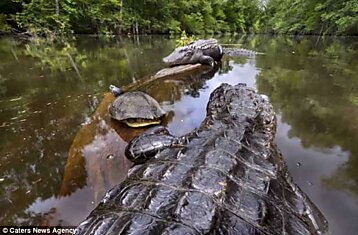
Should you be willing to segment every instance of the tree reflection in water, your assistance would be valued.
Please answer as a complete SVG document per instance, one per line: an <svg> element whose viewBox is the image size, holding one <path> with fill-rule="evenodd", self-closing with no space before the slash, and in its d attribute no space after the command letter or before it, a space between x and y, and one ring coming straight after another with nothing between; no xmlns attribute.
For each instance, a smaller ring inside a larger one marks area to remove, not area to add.
<svg viewBox="0 0 358 235"><path fill-rule="evenodd" d="M277 111L281 112L283 121L291 125L291 129L289 133L290 137L299 137L304 147L333 148L340 145L343 151L348 151L350 155L348 162L338 170L336 174L324 180L329 186L346 189L356 194L358 194L358 146L354 143L358 143L358 85L357 66L354 62L357 54L352 47L357 45L346 48L336 41L322 48L315 49L309 39L304 39L292 50L295 56L284 54L278 58L274 53L267 53L265 59L257 58L258 66L263 68L258 78L258 89L263 93L267 94ZM265 51L279 51L271 43ZM282 46L289 43L281 43Z"/></svg>

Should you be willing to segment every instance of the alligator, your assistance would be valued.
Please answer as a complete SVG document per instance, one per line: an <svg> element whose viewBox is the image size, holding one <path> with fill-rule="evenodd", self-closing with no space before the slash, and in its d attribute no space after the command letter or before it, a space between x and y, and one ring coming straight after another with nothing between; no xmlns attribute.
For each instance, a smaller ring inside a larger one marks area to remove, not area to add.
<svg viewBox="0 0 358 235"><path fill-rule="evenodd" d="M198 63L213 66L215 61L220 61L223 55L223 50L222 46L218 43L216 39L211 38L206 40L198 40L192 42L186 46L176 48L171 54L164 58L163 57L163 61L170 66L174 66L186 64L193 64Z"/></svg>
<svg viewBox="0 0 358 235"><path fill-rule="evenodd" d="M176 48L171 54L164 58L163 57L163 62L170 66L174 66L186 64L193 64L198 63L213 66L215 62L220 61L223 55L226 54L230 56L252 55L261 54L251 50L239 48L224 48L218 43L216 39L211 38L203 41L203 39L192 42L186 46Z"/></svg>
<svg viewBox="0 0 358 235"><path fill-rule="evenodd" d="M225 47L223 50L223 54L234 57L237 56L250 56L261 55L265 53L258 52L251 50L243 48L231 48Z"/></svg>
<svg viewBox="0 0 358 235"><path fill-rule="evenodd" d="M277 147L273 142L276 130L276 116L268 99L242 84L232 85L222 84L210 95L206 117L199 127L186 135L179 137L172 136L164 127L156 127L131 140L126 149L126 156L136 163L130 170L126 179L120 184L108 191L100 203L76 229L76 234L246 234L321 234L327 232L328 224L320 211L293 181L288 172L287 167Z"/></svg>

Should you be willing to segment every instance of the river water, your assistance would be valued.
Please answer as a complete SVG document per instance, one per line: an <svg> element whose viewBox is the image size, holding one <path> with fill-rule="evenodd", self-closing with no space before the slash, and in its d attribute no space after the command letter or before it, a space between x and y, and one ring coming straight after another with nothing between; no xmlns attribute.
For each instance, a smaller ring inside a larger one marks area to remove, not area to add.
<svg viewBox="0 0 358 235"><path fill-rule="evenodd" d="M25 45L9 38L0 38L0 225L76 225L82 221L101 199L107 189L122 181L131 163L125 159L123 153L126 143L143 130L132 130L109 119L106 110L111 98L106 92L110 84L121 86L139 81L165 67L161 60L175 48L175 40L167 37L146 36L109 39L98 39L91 37L78 37L76 41L61 46L41 45L35 41ZM211 71L199 71L156 82L137 88L147 92L157 99L168 113L164 123L172 134L181 135L189 132L200 124L205 116L205 109L211 92L222 83L235 84L239 82L246 83L269 97L278 116L278 127L276 141L286 160L289 170L295 181L321 210L328 220L331 234L358 234L358 38L274 37L262 36L223 37L218 40L226 46L239 46L265 53L257 56L232 58L224 57L219 68Z"/></svg>

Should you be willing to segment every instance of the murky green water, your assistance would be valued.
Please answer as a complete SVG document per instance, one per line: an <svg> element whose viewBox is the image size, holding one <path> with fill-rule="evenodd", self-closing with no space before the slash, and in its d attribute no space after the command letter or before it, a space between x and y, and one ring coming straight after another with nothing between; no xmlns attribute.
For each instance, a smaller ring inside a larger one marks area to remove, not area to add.
<svg viewBox="0 0 358 235"><path fill-rule="evenodd" d="M109 120L105 111L110 99L104 94L109 84L124 85L140 79L164 67L161 59L175 47L175 41L164 37L148 37L101 40L82 36L66 49L50 47L45 48L30 44L26 47L6 38L0 40L0 225L76 225L88 215L107 189L121 181L131 164L123 158L124 146L137 133ZM270 98L278 115L279 123L276 141L282 151L295 182L307 193L327 217L332 234L356 234L358 230L358 139L358 38L300 38L258 36L243 38L221 38L221 44L241 43L243 47L266 53L255 57L224 58L218 71L200 72L156 82L141 88L156 98L169 113L165 123L174 135L184 134L197 127L204 118L206 105L210 93L223 82L234 84L242 82L255 87Z"/></svg>

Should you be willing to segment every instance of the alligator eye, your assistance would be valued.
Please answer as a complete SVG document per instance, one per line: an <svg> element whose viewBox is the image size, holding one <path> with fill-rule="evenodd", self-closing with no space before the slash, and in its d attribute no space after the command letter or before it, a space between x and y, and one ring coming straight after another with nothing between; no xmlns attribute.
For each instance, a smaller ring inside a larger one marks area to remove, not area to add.
<svg viewBox="0 0 358 235"><path fill-rule="evenodd" d="M113 159L114 157L114 155L110 154L105 158L109 159Z"/></svg>

